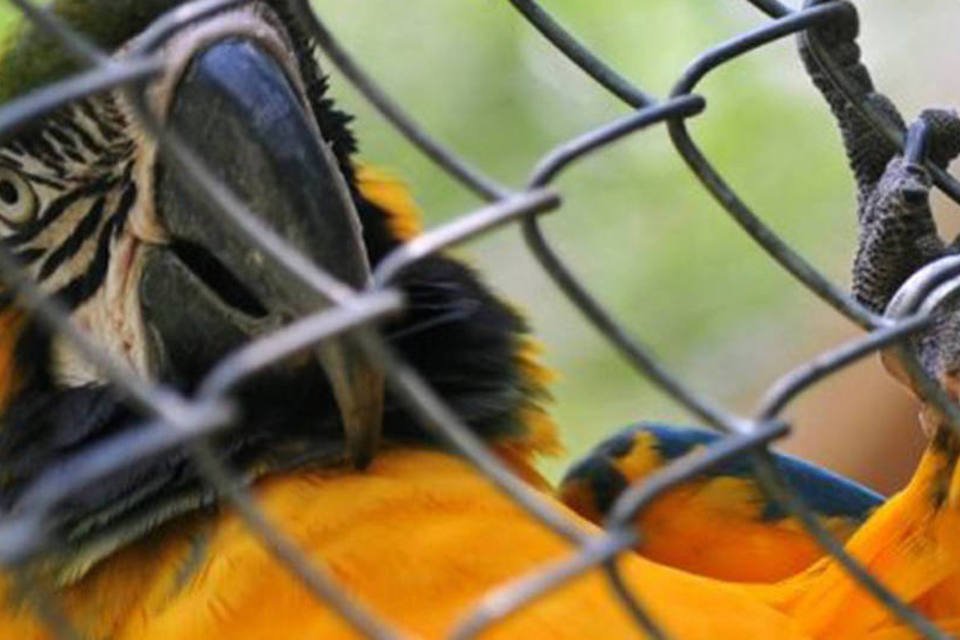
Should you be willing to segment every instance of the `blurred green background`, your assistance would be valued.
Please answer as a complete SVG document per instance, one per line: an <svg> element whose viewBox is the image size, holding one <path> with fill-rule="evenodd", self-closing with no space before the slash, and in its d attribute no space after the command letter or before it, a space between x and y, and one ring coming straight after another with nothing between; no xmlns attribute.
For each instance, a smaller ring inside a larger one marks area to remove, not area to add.
<svg viewBox="0 0 960 640"><path fill-rule="evenodd" d="M673 151L663 126L637 135L580 163L559 182L566 206L543 220L550 238L595 294L687 384L735 410L750 411L778 375L857 332L773 263L726 217ZM537 159L554 145L627 112L626 107L589 80L527 25L506 1L396 0L316 1L321 16L376 80L434 135L503 183L521 186ZM723 66L700 86L709 110L689 125L701 148L757 213L809 260L845 288L856 235L853 189L833 121L801 69L791 38ZM572 456L579 454L614 430L641 418L686 423L691 419L631 370L561 296L530 257L516 228L507 228L464 250L499 289L524 307L547 349L547 360L563 377L556 386L556 413ZM663 97L688 63L706 48L763 23L766 18L746 2L694 0L548 0L542 4L620 72ZM906 399L872 360L830 382L841 386L805 395L792 412L801 435L787 447L885 488L894 485L913 460L918 441ZM927 104L951 102L947 66L938 67L952 52L942 50L951 40L942 11L957 10L945 2L927 2L922 10L894 0L861 3L863 52L878 85L899 103L909 117ZM479 202L413 150L334 72L334 95L355 114L363 157L406 178L433 225L475 208ZM848 459L876 451L882 473ZM892 420L896 430L878 428L875 423ZM898 457L885 463L891 447Z"/></svg>

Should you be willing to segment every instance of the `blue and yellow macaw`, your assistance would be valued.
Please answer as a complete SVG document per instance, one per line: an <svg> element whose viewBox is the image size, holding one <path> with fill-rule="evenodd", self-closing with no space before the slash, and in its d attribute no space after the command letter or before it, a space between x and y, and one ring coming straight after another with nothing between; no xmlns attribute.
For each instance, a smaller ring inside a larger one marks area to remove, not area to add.
<svg viewBox="0 0 960 640"><path fill-rule="evenodd" d="M347 346L336 343L266 371L238 390L241 424L209 441L218 458L245 478L267 517L369 609L413 637L442 637L490 590L568 556L573 550L490 486L486 478L432 440L382 385L377 370ZM0 236L42 288L68 308L76 325L143 377L190 391L230 351L320 306L224 224L150 142L123 92L109 91L66 107L0 144ZM211 15L163 39L158 54L170 64L151 86L150 103L274 231L318 264L352 285L362 286L386 254L418 231L410 199L394 180L358 164L347 119L332 103L310 39L279 0L255 0ZM70 624L84 640L142 640L348 638L358 634L292 576L196 472L186 451L176 450L90 487L59 507L46 551L20 569L56 595ZM493 450L574 525L598 534L595 524L566 508L535 469L536 456L558 452L559 438L545 410L547 378L523 320L460 261L441 255L418 262L398 278L409 308L382 328L383 334ZM33 482L110 437L135 430L143 417L64 341L5 295L0 325L0 509L15 514ZM860 596L827 559L778 584L745 584L682 570L630 552L619 561L626 582L671 636L696 639L869 637L901 631L867 602L855 617L842 609ZM950 559L955 512L952 444L941 438L911 488L870 515L849 541L851 548L900 589L913 588L911 603L948 624L957 618L955 567L947 562L933 573L928 560ZM643 636L595 570L524 608L485 635L499 638L631 638ZM103 48L123 55L162 13L186 4L177 0L54 0L52 10ZM21 21L5 34L0 55L0 99L9 101L77 68L61 48ZM47 640L53 636L8 572L0 573L0 638ZM706 530L722 501L699 500L676 512ZM777 518L762 521L752 532L779 540L786 528ZM897 527L926 542L924 547L889 535ZM660 437L660 463L680 451ZM695 482L722 488L723 471ZM827 509L826 516L855 521L853 512ZM806 467L791 462L795 480L809 479ZM382 449L368 459L377 431L383 435ZM657 451L653 439L635 451ZM823 593L822 608L806 594Z"/></svg>
<svg viewBox="0 0 960 640"><path fill-rule="evenodd" d="M461 459L438 446L389 392L384 395L377 370L345 345L333 343L316 355L307 354L263 372L237 391L242 423L209 441L217 457L244 478L268 518L369 609L413 637L441 637L489 590L569 555L571 549L500 494ZM68 308L76 325L139 375L190 392L226 353L320 306L213 212L149 141L124 92L109 91L69 105L0 144L0 236L42 288ZM280 0L261 0L220 11L162 39L157 52L169 65L151 85L150 104L272 230L322 267L353 286L364 286L373 267L418 229L409 195L382 173L358 165L347 117L332 104L311 42ZM198 475L186 452L178 449L89 487L59 507L46 551L20 569L56 595L67 620L81 638L101 640L283 639L355 637L349 626L286 570ZM489 290L472 270L446 255L422 260L398 276L397 285L409 300L405 313L382 327L383 334L481 438L537 490L550 491L534 467L536 456L559 451L559 441L545 408L547 378L522 318ZM143 417L71 348L6 295L0 315L0 504L6 514L16 513L33 482L110 437L136 430ZM738 589L631 556L621 564L634 588L658 585L644 600L667 628L685 638L801 638L787 617ZM523 610L490 634L495 637L580 638L639 637L637 629L597 571ZM54 0L52 11L108 51L130 51L154 19L186 3L175 0ZM5 34L0 52L0 99L11 100L77 69L65 51L24 21ZM0 576L0 639L45 640L53 636L6 572ZM596 529L554 500L555 506L586 532ZM384 446L371 461L364 456L379 429Z"/></svg>

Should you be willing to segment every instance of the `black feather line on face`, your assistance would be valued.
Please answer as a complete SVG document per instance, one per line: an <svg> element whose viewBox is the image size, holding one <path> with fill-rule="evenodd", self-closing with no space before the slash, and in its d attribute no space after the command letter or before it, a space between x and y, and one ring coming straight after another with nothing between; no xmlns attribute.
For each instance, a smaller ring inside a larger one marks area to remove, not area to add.
<svg viewBox="0 0 960 640"><path fill-rule="evenodd" d="M101 229L97 239L97 245L93 260L84 273L79 274L56 292L53 296L62 302L67 308L75 309L88 300L103 284L108 274L111 255L112 244L125 225L136 199L137 189L135 182L129 182L125 188L116 209Z"/></svg>

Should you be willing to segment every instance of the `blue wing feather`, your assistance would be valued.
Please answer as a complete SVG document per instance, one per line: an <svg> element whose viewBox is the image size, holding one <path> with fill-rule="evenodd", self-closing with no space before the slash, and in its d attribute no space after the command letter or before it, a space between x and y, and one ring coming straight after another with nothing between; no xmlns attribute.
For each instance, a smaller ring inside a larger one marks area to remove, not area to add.
<svg viewBox="0 0 960 640"><path fill-rule="evenodd" d="M641 423L628 428L600 444L583 460L571 469L564 482L574 478L586 479L590 482L599 507L605 512L630 481L612 470L608 461L626 456L636 444L638 434L646 433L653 437L654 446L665 464L688 453L696 447L708 446L722 438L721 434L700 428L672 426L652 423ZM884 501L883 496L851 480L823 468L790 455L774 452L773 459L787 481L800 495L809 507L819 514L828 517L841 516L861 522ZM746 455L722 463L700 477L732 477L754 478L753 465ZM767 520L780 520L788 515L779 504L769 500L764 506L763 518Z"/></svg>

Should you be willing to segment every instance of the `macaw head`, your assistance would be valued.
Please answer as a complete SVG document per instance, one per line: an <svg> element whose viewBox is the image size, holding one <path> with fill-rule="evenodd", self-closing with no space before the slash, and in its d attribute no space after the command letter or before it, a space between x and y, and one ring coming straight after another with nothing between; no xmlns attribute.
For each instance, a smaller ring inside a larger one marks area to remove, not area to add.
<svg viewBox="0 0 960 640"><path fill-rule="evenodd" d="M137 115L131 95L117 89L76 102L0 142L0 237L42 289L69 309L75 323L140 376L190 392L225 354L327 304L222 218L187 173L164 155ZM175 0L55 0L53 11L104 49L119 55L148 46L167 64L146 91L147 104L255 214L257 221L314 263L350 287L366 286L373 266L406 238L408 207L394 186L359 168L351 158L355 145L344 115L333 106L311 42L279 0L241 2L168 33L149 26L163 14L192 4ZM525 323L460 263L441 255L418 263L399 278L408 309L381 330L477 432L529 451L553 447L552 433L540 407L544 381L529 354ZM250 480L316 461L335 444L361 451L380 428L392 440L424 440L419 426L383 388L382 374L347 344L335 341L320 351L272 367L240 388L241 424L211 442L220 458ZM8 293L0 315L0 507L13 511L29 482L87 448L142 421L98 369L81 357L70 343L34 319ZM171 518L211 504L217 497L198 479L185 452L179 450L85 492L63 508L57 527L62 557L58 569L64 581L82 574L93 562ZM0 58L0 98L9 101L79 68L65 50L29 23L19 22L7 34Z"/></svg>
<svg viewBox="0 0 960 640"><path fill-rule="evenodd" d="M160 155L122 95L110 94L77 103L10 142L3 148L0 205L6 242L45 290L72 310L78 324L95 335L100 343L142 375L188 387L229 350L323 305L323 299L276 266L196 191L186 170L174 170ZM310 104L310 86L320 82L315 65L302 65L297 44L277 13L266 3L252 3L216 14L162 40L150 49L169 64L150 89L149 106L218 173L220 179L290 245L355 289L367 284L370 269L359 221L344 175L323 140L317 115L324 106ZM374 369L340 344L325 348L318 363L331 381L351 444L380 431L382 382ZM47 38L30 33L11 46L4 70L27 86L44 79L42 72L70 69L71 59L60 50L36 51L37 42L50 46ZM62 338L54 337L37 373L71 388L102 385L102 377ZM56 6L64 16L83 15L83 26L92 14L113 13L104 2L62 2ZM124 3L136 25L175 2ZM121 49L141 48L150 32L123 42ZM25 78L19 68L38 55L37 72ZM99 41L114 45L119 37L113 30L97 33ZM296 375L311 375L315 367L308 366ZM4 87L15 92L16 80Z"/></svg>

